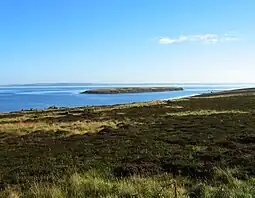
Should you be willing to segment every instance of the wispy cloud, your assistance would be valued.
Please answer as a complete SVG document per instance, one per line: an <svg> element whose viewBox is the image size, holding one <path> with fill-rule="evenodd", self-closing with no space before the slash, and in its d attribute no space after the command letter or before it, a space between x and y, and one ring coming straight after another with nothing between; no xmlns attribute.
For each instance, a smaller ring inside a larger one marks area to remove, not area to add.
<svg viewBox="0 0 255 198"><path fill-rule="evenodd" d="M188 35L180 35L179 37L175 38L163 37L159 38L159 43L162 44L172 44L186 42L194 42L211 43L229 42L237 41L240 40L240 39L228 33L222 35L214 34L206 34Z"/></svg>

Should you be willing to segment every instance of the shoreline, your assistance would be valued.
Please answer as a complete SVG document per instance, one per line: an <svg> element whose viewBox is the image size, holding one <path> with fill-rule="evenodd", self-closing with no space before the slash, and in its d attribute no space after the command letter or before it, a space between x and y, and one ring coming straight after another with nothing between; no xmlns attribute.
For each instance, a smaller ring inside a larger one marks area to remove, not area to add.
<svg viewBox="0 0 255 198"><path fill-rule="evenodd" d="M200 98L207 97L222 96L226 96L245 94L254 93L255 95L255 88L241 88L239 89L234 89L222 91L218 91L209 93L193 94L189 95L176 97L175 98L163 99L166 100L171 100L187 98Z"/></svg>
<svg viewBox="0 0 255 198"><path fill-rule="evenodd" d="M222 91L218 91L211 93L191 94L192 95L179 96L172 98L163 99L146 101L138 102L121 103L105 105L88 105L80 106L66 107L62 107L52 106L40 109L33 109L35 108L20 110L15 111L1 112L0 110L0 115L9 114L13 114L23 112L43 111L56 110L63 110L79 108L90 107L103 107L119 105L128 105L136 103L147 103L155 101L162 101L175 100L187 98L199 98L208 97L221 96L236 95L254 93L255 95L255 88L241 88L239 89L235 89Z"/></svg>
<svg viewBox="0 0 255 198"><path fill-rule="evenodd" d="M244 94L255 93L255 88L249 87L251 88L244 88L234 89L222 91L210 93L197 94L199 95L195 96L193 97L202 97L200 98L206 97L221 96L235 95Z"/></svg>
<svg viewBox="0 0 255 198"><path fill-rule="evenodd" d="M202 94L191 94L189 95L179 96L171 98L165 99L163 99L163 101L172 100L181 99L186 98L190 98L201 95Z"/></svg>

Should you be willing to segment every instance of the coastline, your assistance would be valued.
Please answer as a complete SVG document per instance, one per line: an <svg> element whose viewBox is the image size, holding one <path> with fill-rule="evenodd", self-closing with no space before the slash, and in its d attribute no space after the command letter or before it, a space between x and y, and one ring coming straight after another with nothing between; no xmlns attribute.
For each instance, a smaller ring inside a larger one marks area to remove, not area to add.
<svg viewBox="0 0 255 198"><path fill-rule="evenodd" d="M202 94L191 94L189 95L179 96L171 98L165 99L163 99L163 101L170 100L175 100L180 99L189 98L201 95Z"/></svg>
<svg viewBox="0 0 255 198"><path fill-rule="evenodd" d="M222 96L234 95L247 94L255 93L255 88L249 87L251 88L246 88L234 89L222 91L210 93L197 94L199 95L193 97L207 97Z"/></svg>
<svg viewBox="0 0 255 198"><path fill-rule="evenodd" d="M0 112L0 115L5 114L25 112L40 111L54 110L72 109L88 107L103 107L121 105L126 105L133 104L138 103L136 104L143 103L148 103L156 101L161 101L176 100L181 99L196 98L211 97L215 97L217 96L222 97L230 95L247 94L255 93L255 88L237 88L239 89L234 89L222 91L218 91L211 93L191 94L189 95L179 96L171 98L161 99L146 101L137 102L119 103L114 104L96 105L86 105L82 106L64 107L66 106L62 107L51 106L44 108L39 109L33 108L21 110L12 111Z"/></svg>
<svg viewBox="0 0 255 198"><path fill-rule="evenodd" d="M222 91L218 91L209 93L193 94L184 96L174 97L175 98L163 99L166 100L171 100L187 98L201 98L206 97L223 96L221 97L225 96L234 95L246 94L255 93L255 88L242 88L238 89L234 89Z"/></svg>

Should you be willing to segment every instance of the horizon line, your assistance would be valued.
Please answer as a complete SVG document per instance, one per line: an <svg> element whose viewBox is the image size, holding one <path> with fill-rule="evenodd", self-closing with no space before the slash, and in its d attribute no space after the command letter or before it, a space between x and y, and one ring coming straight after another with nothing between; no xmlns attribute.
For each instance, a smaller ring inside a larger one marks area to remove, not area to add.
<svg viewBox="0 0 255 198"><path fill-rule="evenodd" d="M71 83L65 82L57 83L51 82L49 83L23 83L5 84L1 84L0 86L34 86L53 85L57 86L72 85L111 85L140 85L163 84L255 84L255 82L128 82L122 83L112 82L107 83L107 82L98 83L80 82L75 82Z"/></svg>

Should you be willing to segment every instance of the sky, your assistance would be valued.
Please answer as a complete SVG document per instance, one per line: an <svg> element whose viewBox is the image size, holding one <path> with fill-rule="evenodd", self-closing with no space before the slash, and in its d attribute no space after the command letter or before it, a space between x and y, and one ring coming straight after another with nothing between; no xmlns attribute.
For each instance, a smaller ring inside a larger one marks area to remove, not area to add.
<svg viewBox="0 0 255 198"><path fill-rule="evenodd" d="M255 0L134 0L21 0L0 0L0 84L51 83L65 82L70 83L78 82L101 83L250 83L254 83L255 65Z"/></svg>

